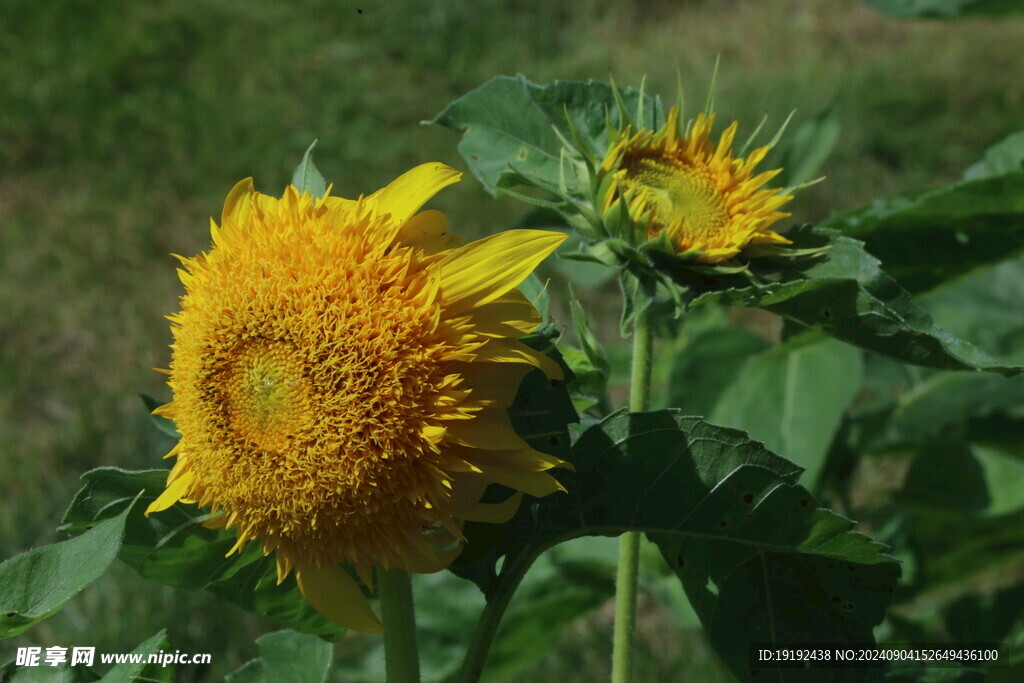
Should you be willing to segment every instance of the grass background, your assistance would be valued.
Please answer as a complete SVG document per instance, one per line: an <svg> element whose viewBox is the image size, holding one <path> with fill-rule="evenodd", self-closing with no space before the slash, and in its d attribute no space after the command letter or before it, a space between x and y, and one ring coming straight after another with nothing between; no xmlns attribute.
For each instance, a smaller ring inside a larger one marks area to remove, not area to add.
<svg viewBox="0 0 1024 683"><path fill-rule="evenodd" d="M721 55L717 109L749 132L765 112L776 125L795 107L797 124L833 106L843 126L839 142L823 171L829 178L793 202L796 218L809 222L884 194L953 180L991 144L1020 127L1024 101L1019 18L954 22L896 20L877 13L860 0L715 0L553 3L536 0L401 0L169 2L7 0L0 9L0 462L0 557L59 539L55 528L82 472L96 466L154 467L168 446L151 427L135 391L169 397L154 367L167 366L170 336L163 315L174 311L180 290L170 253L192 254L209 247L207 216L219 214L224 195L239 178L252 175L261 191L278 194L310 140L318 137L317 164L342 197L372 191L415 164L434 159L464 168L450 131L417 125L493 75L523 73L535 82L593 78L635 85L646 75L649 90L673 98L678 68L693 100L703 97L717 55ZM177 649L215 654L212 668L183 670L180 677L218 678L257 653L251 640L274 625L220 607L212 600L147 584L119 567L56 616L0 649L0 658L11 659L17 646L95 644L103 651L126 651L165 624ZM642 680L712 680L721 674L699 635L685 636L653 601L641 602ZM611 634L610 610L604 609L569 631L554 653L522 675L522 680L599 679L608 675ZM469 176L434 202L465 238L492 233L513 224L522 211L510 200L492 200ZM344 641L338 655L358 651L360 644Z"/></svg>

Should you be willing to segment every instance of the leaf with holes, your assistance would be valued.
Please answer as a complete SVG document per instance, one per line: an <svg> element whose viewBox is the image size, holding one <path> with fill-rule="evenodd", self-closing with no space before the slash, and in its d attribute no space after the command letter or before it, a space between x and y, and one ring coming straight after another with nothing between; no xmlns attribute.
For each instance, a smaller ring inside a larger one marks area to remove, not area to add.
<svg viewBox="0 0 1024 683"><path fill-rule="evenodd" d="M747 646L752 643L871 642L873 629L883 618L899 574L898 566L882 545L853 530L853 522L817 505L812 496L796 483L801 468L748 439L744 433L668 410L634 415L619 411L586 431L573 446L574 472L559 474L569 493L552 495L523 507L501 532L502 542L490 546L487 552L461 556L451 569L477 583L490 601L503 599L539 554L557 543L584 535L614 536L629 530L643 530L655 541L683 584L715 647L733 671L747 677ZM495 525L466 524L470 550L476 538Z"/></svg>
<svg viewBox="0 0 1024 683"><path fill-rule="evenodd" d="M840 340L890 357L905 363L947 370L991 371L1009 376L1020 373L1022 366L1001 363L974 345L953 335L943 328L894 280L882 268L880 262L865 250L863 244L829 229L805 226L787 234L799 246L830 247L817 258L781 262L767 258L751 264L750 269L762 281L754 284L733 278L717 289L689 294L692 306L707 302L762 308L806 326L819 329ZM669 272L676 279L691 277L683 270Z"/></svg>

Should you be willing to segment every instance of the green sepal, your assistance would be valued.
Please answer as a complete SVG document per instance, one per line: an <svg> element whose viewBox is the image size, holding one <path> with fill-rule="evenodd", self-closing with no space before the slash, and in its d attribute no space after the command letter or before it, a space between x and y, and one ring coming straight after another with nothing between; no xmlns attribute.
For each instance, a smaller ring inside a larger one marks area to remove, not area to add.
<svg viewBox="0 0 1024 683"><path fill-rule="evenodd" d="M608 407L607 384L612 370L604 348L591 329L585 310L580 302L575 296L570 285L569 292L569 300L574 329L581 345L581 351L572 348L572 357L565 356L576 378L570 388L577 411L581 410L580 406L592 398L594 402L582 409L596 406L605 413ZM585 397L584 401L578 401L576 396ZM563 347L563 356L568 351Z"/></svg>
<svg viewBox="0 0 1024 683"><path fill-rule="evenodd" d="M318 140L314 140L306 150L301 161L294 171L292 178L292 183L300 193L307 192L319 199L323 197L327 191L326 181L315 165L312 158L312 151Z"/></svg>

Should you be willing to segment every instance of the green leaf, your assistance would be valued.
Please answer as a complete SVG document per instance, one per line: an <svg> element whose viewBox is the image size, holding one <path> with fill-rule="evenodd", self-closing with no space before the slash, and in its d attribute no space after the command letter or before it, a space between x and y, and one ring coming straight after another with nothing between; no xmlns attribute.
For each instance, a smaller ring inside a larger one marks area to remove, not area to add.
<svg viewBox="0 0 1024 683"><path fill-rule="evenodd" d="M549 356L561 367L565 376L563 380L550 380L539 370L532 371L524 377L513 403L509 408L509 416L516 433L535 449L566 460L570 459L570 438L567 424L579 422L579 417L574 407L567 388L574 380L573 374L562 358L555 345L559 333L550 324L530 334L519 338L520 342Z"/></svg>
<svg viewBox="0 0 1024 683"><path fill-rule="evenodd" d="M982 160L968 168L964 174L964 180L974 180L1021 171L1024 166L1024 130L1013 133L987 150Z"/></svg>
<svg viewBox="0 0 1024 683"><path fill-rule="evenodd" d="M979 266L1000 261L1024 247L1024 171L1019 166L1007 172L954 183L943 187L877 199L872 204L831 217L823 225L863 241L867 250L885 264L886 270L911 292L925 291Z"/></svg>
<svg viewBox="0 0 1024 683"><path fill-rule="evenodd" d="M300 631L338 638L345 630L318 614L302 597L293 579L277 585L275 559L264 556L258 543L247 544L240 555L225 556L236 541L233 531L206 529L199 524L209 516L194 506L179 503L164 511L146 517L139 513L128 516L119 557L146 578L177 588L207 591L235 607L267 617ZM75 535L95 523L123 512L137 491L143 490L140 505L146 506L163 492L168 470L127 471L119 468L102 467L83 474L84 483L65 514L63 530Z"/></svg>
<svg viewBox="0 0 1024 683"><path fill-rule="evenodd" d="M962 433L978 421L1000 416L1012 418L1024 416L1024 377L1004 378L980 373L940 373L899 366L873 355L868 359L869 379L862 398L868 410L862 410L852 447L855 452L876 452L921 445L945 438L951 432ZM1018 304L1024 296L1024 257L1020 256L997 266L979 271L928 294L920 302L937 320L957 336L978 341L1004 358L1018 362L1024 361L1024 319L1017 312Z"/></svg>
<svg viewBox="0 0 1024 683"><path fill-rule="evenodd" d="M66 664L55 667L48 666L28 667L18 667L15 661L11 661L0 670L0 679L6 683L91 683L100 679L91 669L81 666L70 667Z"/></svg>
<svg viewBox="0 0 1024 683"><path fill-rule="evenodd" d="M164 404L145 393L140 393L139 395L150 414L150 418L158 429L166 435L176 439L180 438L180 434L177 430L173 421L168 418L151 413Z"/></svg>
<svg viewBox="0 0 1024 683"><path fill-rule="evenodd" d="M930 445L928 452L915 459L908 473L900 496L901 502L969 513L983 510L989 503L987 488L982 468L965 443L954 440L942 440Z"/></svg>
<svg viewBox="0 0 1024 683"><path fill-rule="evenodd" d="M746 676L747 644L754 642L840 642L871 641L871 628L881 621L899 573L895 560L884 553L884 547L852 529L854 523L818 506L811 495L796 483L801 469L749 439L743 433L671 411L631 414L617 412L586 431L575 444L571 460L577 470L558 475L569 494L554 494L522 508L503 528L502 541L476 557L458 557L451 570L476 582L491 601L511 589L540 552L560 542L585 535L614 536L628 530L645 530L681 579L718 652L738 675ZM484 527L496 525L466 524L470 549Z"/></svg>
<svg viewBox="0 0 1024 683"><path fill-rule="evenodd" d="M518 285L518 289L535 305L543 320L548 320L550 313L550 294L548 291L548 284L540 279L535 272L529 275L523 282Z"/></svg>
<svg viewBox="0 0 1024 683"><path fill-rule="evenodd" d="M778 282L745 285L733 280L731 288L708 291L693 296L694 305L709 301L734 305L760 307L812 328L817 328L840 340L908 363L941 369L990 371L1008 375L1020 373L1020 367L1000 363L973 345L954 336L936 324L930 315L901 286L882 270L880 261L865 251L861 242L823 228L801 228L788 234L798 246L832 244L825 254L814 260L776 263L769 259L750 267L758 277L773 276ZM686 277L682 271L671 272L672 277Z"/></svg>
<svg viewBox="0 0 1024 683"><path fill-rule="evenodd" d="M623 125L610 84L599 82L557 82L539 87L520 75L516 77L498 76L446 106L430 123L444 126L462 134L459 149L473 173L491 194L496 194L499 187L521 185L524 177L542 186L557 188L563 175L561 158L562 138L573 142L575 130L585 149L601 159L607 146L607 116L615 127ZM653 128L665 121L659 100L644 95L642 127ZM624 89L621 94L628 112L636 112L642 94L634 89ZM574 178L568 178L571 192Z"/></svg>
<svg viewBox="0 0 1024 683"><path fill-rule="evenodd" d="M170 644L166 636L166 630L161 630L131 651L132 655L141 655L141 662L124 662L116 664L100 679L101 683L131 683L135 681L157 682L170 683L174 669L161 663L147 664L149 655L163 653L164 649L170 649Z"/></svg>
<svg viewBox="0 0 1024 683"><path fill-rule="evenodd" d="M582 288L595 289L601 286L615 277L616 273L614 268L610 268L606 264L589 261L578 260L577 256L581 247L582 239L576 231L570 231L568 237L559 248L557 252L558 258L551 260L551 266L562 275L569 282Z"/></svg>
<svg viewBox="0 0 1024 683"><path fill-rule="evenodd" d="M960 338L969 339L1002 358L1024 363L1024 316L1020 315L1019 306L1024 297L1024 255L1019 255L992 267L978 270L922 297L919 302L935 319L939 324Z"/></svg>
<svg viewBox="0 0 1024 683"><path fill-rule="evenodd" d="M773 186L794 187L813 180L837 144L841 130L841 126L836 108L832 105L816 116L806 121L782 138L783 142L775 147L766 162L766 168L781 168L782 172L773 181Z"/></svg>
<svg viewBox="0 0 1024 683"><path fill-rule="evenodd" d="M951 432L966 429L970 420L989 418L994 415L1019 414L1024 403L1024 377L1004 378L990 375L968 374L934 373L897 398L885 412L884 420L876 418L876 423L857 436L856 449L862 452L878 452L911 446L918 446L942 439Z"/></svg>
<svg viewBox="0 0 1024 683"><path fill-rule="evenodd" d="M946 19L980 15L1000 15L1024 11L1024 1L1020 0L866 0L878 10L898 17L909 18L920 18L929 17Z"/></svg>
<svg viewBox="0 0 1024 683"><path fill-rule="evenodd" d="M750 357L767 349L770 345L765 339L744 329L733 327L712 327L695 334L674 358L668 385L667 406L675 407L685 414L707 417L719 401L722 393L733 380Z"/></svg>
<svg viewBox="0 0 1024 683"><path fill-rule="evenodd" d="M312 158L312 152L318 140L314 140L306 150L300 163L296 168L292 177L292 183L300 193L308 192L315 197L319 198L323 197L327 189L325 180L315 165Z"/></svg>
<svg viewBox="0 0 1024 683"><path fill-rule="evenodd" d="M803 335L750 359L736 374L734 382L725 389L709 417L710 421L742 429L774 451L786 454L788 458L805 469L803 484L812 490L816 487L824 461L843 415L859 389L862 373L861 352L847 345L812 333Z"/></svg>
<svg viewBox="0 0 1024 683"><path fill-rule="evenodd" d="M615 593L613 575L590 562L574 560L570 553L558 552L563 549L557 546L546 553L530 568L503 620L489 658L485 681L506 681L534 661L548 654L557 646L559 637L573 622L597 609Z"/></svg>
<svg viewBox="0 0 1024 683"><path fill-rule="evenodd" d="M585 310L569 287L569 300L574 329L582 350L578 351L567 346L563 347L575 376L575 380L570 387L570 391L577 398L573 401L578 410L595 406L603 413L608 411L607 388L611 370L607 355L603 347L590 327Z"/></svg>
<svg viewBox="0 0 1024 683"><path fill-rule="evenodd" d="M1021 510L1024 506L1024 488L1020 484L1024 479L1024 459L1018 437L1015 444L1016 448L1007 448L1005 444L989 441L977 441L970 443L971 453L982 470L987 498L987 505L984 511L986 515L998 516ZM1021 433L1020 429L1022 425L1018 422L1015 431L1017 435Z"/></svg>
<svg viewBox="0 0 1024 683"><path fill-rule="evenodd" d="M76 538L30 550L0 564L0 639L17 635L60 610L72 597L102 576L117 557L129 512L137 499L139 489L135 489L125 500L120 513L112 516Z"/></svg>
<svg viewBox="0 0 1024 683"><path fill-rule="evenodd" d="M256 642L261 654L261 660L264 671L269 681L280 681L287 680L296 683L323 683L329 679L333 657L333 646L319 637L291 631L279 631L259 637Z"/></svg>
<svg viewBox="0 0 1024 683"><path fill-rule="evenodd" d="M268 633L255 640L262 657L246 662L242 667L224 677L227 683L273 683L279 681L286 681L298 683L326 683L330 678L333 660L333 646L319 637L290 630Z"/></svg>

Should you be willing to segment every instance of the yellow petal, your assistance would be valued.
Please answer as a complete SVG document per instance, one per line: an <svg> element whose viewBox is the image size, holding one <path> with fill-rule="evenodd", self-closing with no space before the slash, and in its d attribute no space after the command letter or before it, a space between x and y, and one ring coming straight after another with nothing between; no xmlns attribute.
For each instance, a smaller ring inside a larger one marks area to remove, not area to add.
<svg viewBox="0 0 1024 683"><path fill-rule="evenodd" d="M532 472L517 468L513 465L501 464L487 464L477 461L473 462L483 470L483 475L495 482L535 497L543 497L559 491L565 492L566 490L553 476L546 472Z"/></svg>
<svg viewBox="0 0 1024 683"><path fill-rule="evenodd" d="M381 632L386 630L372 609L356 583L346 571L337 566L317 567L311 565L294 569L300 590L305 598L316 611L337 624L353 630L370 633Z"/></svg>
<svg viewBox="0 0 1024 683"><path fill-rule="evenodd" d="M507 450L527 449L530 447L514 430L506 410L485 410L478 413L471 419L454 421L448 421L448 432L445 438L452 442L480 449Z"/></svg>
<svg viewBox="0 0 1024 683"><path fill-rule="evenodd" d="M367 198L368 202L375 203L380 212L390 214L394 223L405 223L428 200L445 187L461 180L462 173L442 163L433 162L420 165L401 175L387 186Z"/></svg>
<svg viewBox="0 0 1024 683"><path fill-rule="evenodd" d="M513 289L493 302L474 308L469 314L475 332L486 336L505 337L515 337L532 332L541 324L542 318L531 302L517 290Z"/></svg>
<svg viewBox="0 0 1024 683"><path fill-rule="evenodd" d="M210 529L227 529L227 515L224 511L213 515L202 523L202 527Z"/></svg>
<svg viewBox="0 0 1024 683"><path fill-rule="evenodd" d="M494 504L480 503L464 512L461 517L468 521L499 524L506 522L514 516L522 499L522 493L515 493L503 502Z"/></svg>
<svg viewBox="0 0 1024 683"><path fill-rule="evenodd" d="M222 218L221 227L224 227L232 218L237 222L244 221L251 207L248 197L254 193L253 179L251 177L239 181L232 189L226 198L222 213Z"/></svg>
<svg viewBox="0 0 1024 683"><path fill-rule="evenodd" d="M445 216L441 211L429 210L418 214L409 219L399 230L396 237L397 241L406 246L418 248L430 255L455 248L460 245L460 240L447 230L447 221Z"/></svg>
<svg viewBox="0 0 1024 683"><path fill-rule="evenodd" d="M526 364L517 364L513 365L498 363L473 362L460 364L464 387L470 390L469 401L506 408L514 401L523 378L533 368Z"/></svg>
<svg viewBox="0 0 1024 683"><path fill-rule="evenodd" d="M172 506L185 496L194 478L194 474L187 472L178 477L176 480L169 484L162 494L148 506L144 515L148 517L150 513L162 511Z"/></svg>
<svg viewBox="0 0 1024 683"><path fill-rule="evenodd" d="M568 237L564 233L536 230L510 230L471 243L456 250L440 261L442 295L450 305L450 311L455 313L493 301L513 288L523 280L551 253Z"/></svg>
<svg viewBox="0 0 1024 683"><path fill-rule="evenodd" d="M571 464L554 456L531 449L505 450L480 450L453 446L448 452L460 458L462 465L454 464L448 467L456 472L476 471L493 481L536 497L542 497L557 491L565 491L561 484L546 471L558 467L573 469Z"/></svg>
<svg viewBox="0 0 1024 683"><path fill-rule="evenodd" d="M542 370L549 379L560 380L564 379L563 371L557 363L546 355L534 350L514 339L490 339L488 343L473 353L475 362L516 363L525 363Z"/></svg>
<svg viewBox="0 0 1024 683"><path fill-rule="evenodd" d="M444 569L461 553L463 546L460 544L445 550L431 549L430 555L421 552L415 555L411 555L405 558L408 572L412 573L425 574L435 573Z"/></svg>

